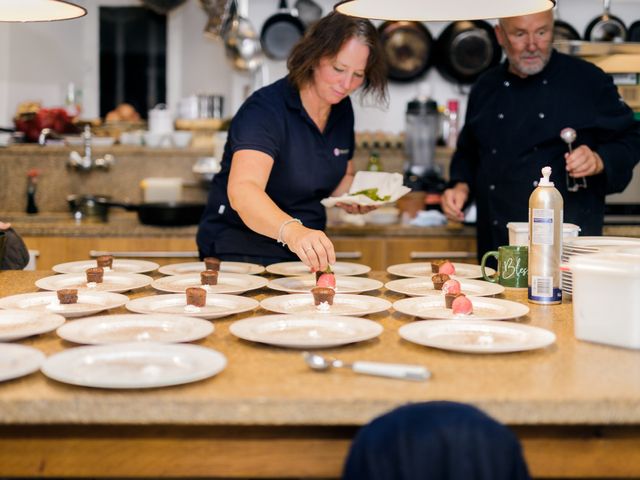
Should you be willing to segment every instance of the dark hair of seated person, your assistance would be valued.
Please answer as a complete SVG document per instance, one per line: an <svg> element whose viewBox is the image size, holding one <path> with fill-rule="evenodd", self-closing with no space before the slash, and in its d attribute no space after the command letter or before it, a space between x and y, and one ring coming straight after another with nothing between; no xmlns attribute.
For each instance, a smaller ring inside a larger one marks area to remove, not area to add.
<svg viewBox="0 0 640 480"><path fill-rule="evenodd" d="M343 472L342 480L529 480L530 478L518 439L509 429L473 406L453 402L439 401L407 405L396 409L375 419L359 430L351 446Z"/></svg>

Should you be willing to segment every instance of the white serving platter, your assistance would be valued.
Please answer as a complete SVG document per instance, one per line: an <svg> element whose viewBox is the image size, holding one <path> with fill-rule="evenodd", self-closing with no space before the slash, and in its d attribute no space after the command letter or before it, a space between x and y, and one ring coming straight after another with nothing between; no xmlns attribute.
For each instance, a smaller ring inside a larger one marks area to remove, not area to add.
<svg viewBox="0 0 640 480"><path fill-rule="evenodd" d="M460 352L485 354L515 352L537 349L547 347L555 342L555 334L542 328L508 322L473 320L430 320L414 322L403 326L399 329L399 335L406 340L421 345L441 349Z"/></svg>
<svg viewBox="0 0 640 480"><path fill-rule="evenodd" d="M336 315L359 316L381 312L387 310L391 307L391 302L381 298L365 295L345 294L335 295L333 304L326 309L320 308L314 304L313 294L308 293L306 294L291 294L272 297L265 299L260 302L261 307L265 309L276 313L291 314L316 315Z"/></svg>
<svg viewBox="0 0 640 480"><path fill-rule="evenodd" d="M466 297L471 300L473 307L473 313L468 315L453 314L452 309L445 308L445 301L444 296L439 297L429 296L415 297L402 299L393 303L393 308L398 312L421 318L430 319L450 319L503 320L521 317L528 314L530 308L523 304L507 300L485 297Z"/></svg>
<svg viewBox="0 0 640 480"><path fill-rule="evenodd" d="M77 289L80 291L90 291L113 292L117 293L124 292L145 287L151 284L152 278L146 275L130 273L104 272L103 281L92 286L86 282L86 273L76 273L62 274L41 278L34 283L39 288L45 290L54 291L62 289Z"/></svg>
<svg viewBox="0 0 640 480"><path fill-rule="evenodd" d="M139 342L131 343L77 347L64 350L47 358L41 368L42 373L51 379L64 383L80 386L113 389L128 389L151 388L178 385L198 381L215 375L224 369L227 363L225 356L215 350L195 345L169 344Z"/></svg>
<svg viewBox="0 0 640 480"><path fill-rule="evenodd" d="M292 261L293 262L283 262L270 265L266 267L267 272L275 275L296 276L306 275L311 273L309 267L304 264L305 263ZM332 272L336 275L349 275L349 276L365 274L372 270L370 267L362 264L346 262L337 262L331 266Z"/></svg>
<svg viewBox="0 0 640 480"><path fill-rule="evenodd" d="M117 293L85 290L78 291L78 302L71 304L60 304L57 297L57 293L52 291L14 295L0 299L0 308L20 309L29 311L55 313L61 315L66 318L71 318L91 315L106 310L119 307L125 305L129 300L128 296Z"/></svg>
<svg viewBox="0 0 640 480"><path fill-rule="evenodd" d="M105 272L128 273L143 273L155 271L159 266L157 263L148 261L129 259L116 259L113 260L112 268L108 269L105 268ZM58 264L52 267L52 270L58 273L83 273L89 268L98 266L96 260L83 260Z"/></svg>
<svg viewBox="0 0 640 480"><path fill-rule="evenodd" d="M284 347L304 349L311 348L327 348L369 340L378 336L382 333L383 329L378 323L357 317L339 316L297 315L268 315L249 318L235 322L230 327L231 333L244 340Z"/></svg>
<svg viewBox="0 0 640 480"><path fill-rule="evenodd" d="M424 277L411 277L401 279L393 280L385 284L386 288L394 292L412 296L444 296L442 290L437 290L433 287L433 283L430 278ZM494 283L472 279L458 278L460 284L462 293L468 296L490 296L502 293L506 289L501 285Z"/></svg>
<svg viewBox="0 0 640 480"><path fill-rule="evenodd" d="M254 275L263 273L266 268L258 264L242 262L222 261L220 265L220 272L229 273L247 274ZM185 262L183 263L178 263L161 266L158 271L165 275L176 275L203 272L206 268L204 262Z"/></svg>
<svg viewBox="0 0 640 480"><path fill-rule="evenodd" d="M54 330L65 322L65 318L58 314L42 312L21 310L17 309L8 309L6 310L0 310L0 342L13 341L31 336L49 332Z"/></svg>
<svg viewBox="0 0 640 480"><path fill-rule="evenodd" d="M119 315L106 315L80 319L63 325L57 329L56 333L65 340L76 343L94 345L134 342L150 342L169 343L190 342L206 337L214 331L213 323L198 318L162 314L121 314Z"/></svg>
<svg viewBox="0 0 640 480"><path fill-rule="evenodd" d="M392 265L387 268L387 273L401 277L426 277L430 279L433 274L431 270L431 262L414 262L408 263ZM450 277L458 279L463 278L482 278L482 274L480 265L452 262L456 273ZM495 270L489 267L485 267L486 274L490 276L496 274Z"/></svg>
<svg viewBox="0 0 640 480"><path fill-rule="evenodd" d="M275 279L269 282L267 286L272 290L281 291L288 293L308 293L316 284L315 275L306 275L304 276L288 276ZM380 289L384 284L378 280L354 276L342 276L336 275L336 294L348 293L355 294Z"/></svg>
<svg viewBox="0 0 640 480"><path fill-rule="evenodd" d="M170 314L183 316L196 317L207 319L213 319L254 310L259 306L259 302L253 298L224 294L207 294L206 303L205 307L188 307L186 301L186 295L184 294L169 294L155 295L137 298L127 303L126 308L133 312L147 314Z"/></svg>
<svg viewBox="0 0 640 480"><path fill-rule="evenodd" d="M204 286L201 284L200 273L173 275L164 277L153 281L152 286L156 290L173 293L181 293L190 287L197 287L204 288L208 293L233 294L238 294L264 287L268 284L268 279L253 275L228 273L220 272L218 276L218 280L217 285L208 285Z"/></svg>
<svg viewBox="0 0 640 480"><path fill-rule="evenodd" d="M17 378L30 374L38 370L46 357L41 351L32 347L16 344L0 344L0 382Z"/></svg>

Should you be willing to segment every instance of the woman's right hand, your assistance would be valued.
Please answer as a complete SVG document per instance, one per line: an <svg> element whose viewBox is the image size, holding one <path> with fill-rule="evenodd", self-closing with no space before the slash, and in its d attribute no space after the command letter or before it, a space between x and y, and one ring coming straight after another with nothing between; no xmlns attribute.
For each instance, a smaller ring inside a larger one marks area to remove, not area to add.
<svg viewBox="0 0 640 480"><path fill-rule="evenodd" d="M328 266L335 263L336 259L333 244L323 231L308 228L296 223L290 223L286 228L283 234L283 238L291 251L296 254L305 265L309 266L312 272L326 270Z"/></svg>

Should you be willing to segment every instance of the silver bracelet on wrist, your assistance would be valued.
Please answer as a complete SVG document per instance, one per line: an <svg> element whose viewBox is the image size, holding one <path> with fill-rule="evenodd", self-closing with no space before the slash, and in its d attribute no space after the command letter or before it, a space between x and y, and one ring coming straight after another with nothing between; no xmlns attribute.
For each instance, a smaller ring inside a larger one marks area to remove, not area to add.
<svg viewBox="0 0 640 480"><path fill-rule="evenodd" d="M282 244L280 245L286 246L286 244L284 241L282 236L283 234L284 227L289 224L294 222L298 223L302 226L302 222L300 219L294 218L290 218L292 219L286 220L280 225L277 238L277 243Z"/></svg>

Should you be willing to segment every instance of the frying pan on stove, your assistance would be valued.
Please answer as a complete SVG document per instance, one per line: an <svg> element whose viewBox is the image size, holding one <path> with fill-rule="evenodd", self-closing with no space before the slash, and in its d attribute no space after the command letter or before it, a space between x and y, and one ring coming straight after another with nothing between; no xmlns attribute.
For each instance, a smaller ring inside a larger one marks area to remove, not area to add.
<svg viewBox="0 0 640 480"><path fill-rule="evenodd" d="M451 22L442 32L435 43L435 66L442 76L451 81L462 84L471 84L485 71L499 63L502 55L502 51L495 35L493 27L489 23L482 20L466 21Z"/></svg>
<svg viewBox="0 0 640 480"><path fill-rule="evenodd" d="M429 31L422 23L413 21L386 21L380 25L378 29L387 61L389 79L398 82L409 82L422 76L428 70L432 63L433 38Z"/></svg>
<svg viewBox="0 0 640 480"><path fill-rule="evenodd" d="M180 202L164 202L133 204L108 201L109 200L96 202L107 207L116 207L123 208L129 211L135 211L137 212L140 223L149 225L164 226L176 226L197 225L206 205L200 203Z"/></svg>

